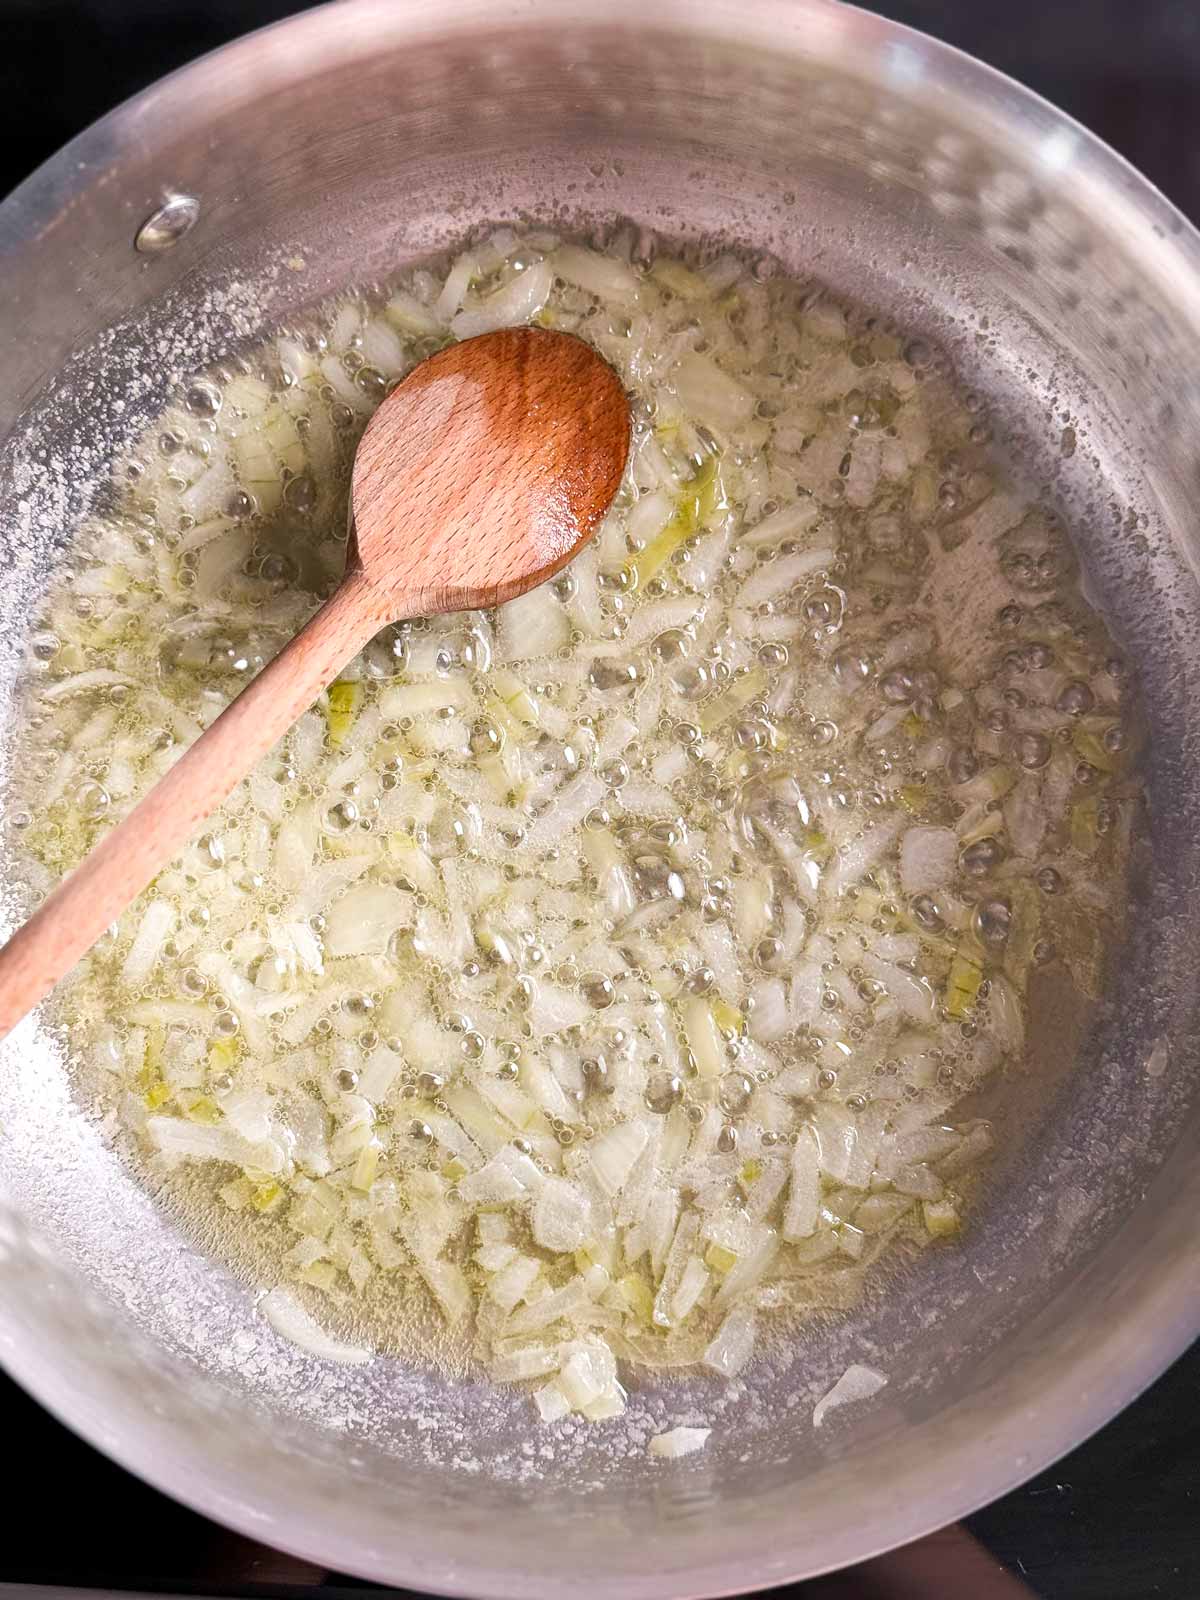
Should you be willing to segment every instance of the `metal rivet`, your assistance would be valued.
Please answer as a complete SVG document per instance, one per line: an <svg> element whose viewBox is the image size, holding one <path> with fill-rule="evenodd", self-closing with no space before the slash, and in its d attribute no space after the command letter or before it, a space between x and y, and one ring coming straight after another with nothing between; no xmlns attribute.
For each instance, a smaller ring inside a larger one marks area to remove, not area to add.
<svg viewBox="0 0 1200 1600"><path fill-rule="evenodd" d="M193 196L173 195L143 223L135 238L135 247L139 252L153 254L161 253L171 248L194 226L200 215L200 203Z"/></svg>

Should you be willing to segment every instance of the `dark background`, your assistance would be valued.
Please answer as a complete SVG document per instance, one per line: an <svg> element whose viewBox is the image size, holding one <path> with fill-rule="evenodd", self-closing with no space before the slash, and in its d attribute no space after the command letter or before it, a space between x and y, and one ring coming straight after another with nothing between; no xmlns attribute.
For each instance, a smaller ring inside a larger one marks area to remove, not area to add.
<svg viewBox="0 0 1200 1600"><path fill-rule="evenodd" d="M1042 1600L1196 1600L1200 1595L1200 1420L1200 1346L1106 1429L1032 1483L970 1519L970 1530ZM1045 95L1100 134L1159 185L1193 220L1200 220L1200 0L886 0L871 7L966 49ZM0 1437L7 1441L10 1476L0 1501L0 1582L281 1594L280 1580L321 1580L215 1529L124 1474L70 1435L0 1376ZM0 193L4 193L94 118L173 68L253 28L304 8L295 0L0 0ZM955 1544L929 1540L920 1571L872 1568L843 1583L811 1585L804 1594L894 1600L987 1600L988 1585L958 1566ZM351 1583L329 1577L324 1593Z"/></svg>

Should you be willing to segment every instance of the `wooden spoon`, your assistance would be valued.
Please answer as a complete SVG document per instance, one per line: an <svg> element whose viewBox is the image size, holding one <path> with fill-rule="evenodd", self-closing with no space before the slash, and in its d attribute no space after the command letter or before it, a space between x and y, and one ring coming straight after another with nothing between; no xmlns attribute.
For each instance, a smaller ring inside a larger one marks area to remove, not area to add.
<svg viewBox="0 0 1200 1600"><path fill-rule="evenodd" d="M616 374L589 346L572 336L530 328L498 331L449 346L413 369L375 413L357 450L351 483L352 526L344 578L335 594L0 950L0 1038L41 1000L169 861L345 665L386 624L415 616L486 607L520 595L557 572L596 529L621 483L631 435L627 401Z"/></svg>

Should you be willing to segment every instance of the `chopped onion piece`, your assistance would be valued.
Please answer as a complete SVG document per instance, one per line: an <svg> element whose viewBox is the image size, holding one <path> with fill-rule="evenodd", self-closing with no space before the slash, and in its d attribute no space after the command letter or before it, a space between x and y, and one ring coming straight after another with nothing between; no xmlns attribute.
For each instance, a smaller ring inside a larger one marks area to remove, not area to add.
<svg viewBox="0 0 1200 1600"><path fill-rule="evenodd" d="M557 1421L569 1414L572 1408L570 1402L557 1382L551 1382L535 1392L534 1398L542 1421L547 1424Z"/></svg>
<svg viewBox="0 0 1200 1600"><path fill-rule="evenodd" d="M648 1444L648 1454L658 1459L677 1459L703 1449L706 1445L713 1429L706 1427L694 1427L678 1426L673 1429L652 1437Z"/></svg>
<svg viewBox="0 0 1200 1600"><path fill-rule="evenodd" d="M524 1199L528 1193L527 1188L498 1154L486 1162L484 1166L460 1180L458 1187L461 1199L467 1206L476 1206L507 1203Z"/></svg>
<svg viewBox="0 0 1200 1600"><path fill-rule="evenodd" d="M564 1253L573 1252L586 1243L594 1228L586 1195L581 1188L565 1179L551 1177L543 1184L533 1207L531 1222L534 1238L539 1245L548 1250Z"/></svg>
<svg viewBox="0 0 1200 1600"><path fill-rule="evenodd" d="M835 1384L817 1404L813 1412L813 1427L821 1427L828 1413L840 1406L871 1397L888 1383L887 1377L876 1370L860 1364L851 1364Z"/></svg>
<svg viewBox="0 0 1200 1600"><path fill-rule="evenodd" d="M593 1141L589 1154L591 1168L604 1191L611 1196L618 1194L628 1179L635 1163L647 1144L649 1133L645 1124L637 1120L616 1125Z"/></svg>
<svg viewBox="0 0 1200 1600"><path fill-rule="evenodd" d="M409 921L411 903L409 898L391 885L370 883L352 889L334 903L326 915L326 925L322 935L328 955L334 957L384 953L394 932Z"/></svg>
<svg viewBox="0 0 1200 1600"><path fill-rule="evenodd" d="M147 906L132 944L122 966L122 979L128 985L134 985L145 978L157 961L164 945L174 929L177 918L175 908L167 901L156 899Z"/></svg>
<svg viewBox="0 0 1200 1600"><path fill-rule="evenodd" d="M540 1263L532 1257L519 1256L510 1262L490 1281L489 1290L490 1297L506 1311L510 1312L525 1298L541 1271Z"/></svg>
<svg viewBox="0 0 1200 1600"><path fill-rule="evenodd" d="M328 1335L288 1289L277 1287L262 1297L256 1308L282 1337L320 1359L343 1365L357 1366L371 1362L374 1354L371 1350L335 1339Z"/></svg>
<svg viewBox="0 0 1200 1600"><path fill-rule="evenodd" d="M704 1352L703 1363L726 1378L736 1376L747 1363L753 1350L756 1327L756 1314L752 1307L745 1305L734 1306L725 1318L716 1335Z"/></svg>
<svg viewBox="0 0 1200 1600"><path fill-rule="evenodd" d="M791 1157L788 1196L782 1231L785 1239L791 1241L808 1238L816 1231L821 1195L820 1164L820 1151L816 1136L810 1128L802 1128L799 1133Z"/></svg>
<svg viewBox="0 0 1200 1600"><path fill-rule="evenodd" d="M557 276L603 300L635 301L638 296L638 279L631 269L622 262L609 256L574 245L565 244L560 246L550 259L550 265Z"/></svg>
<svg viewBox="0 0 1200 1600"><path fill-rule="evenodd" d="M531 321L544 306L553 285L553 271L548 261L540 261L513 277L505 288L501 289L474 308L462 310L452 318L451 327L456 338L465 339L498 329Z"/></svg>
<svg viewBox="0 0 1200 1600"><path fill-rule="evenodd" d="M770 600L775 600L791 590L803 580L831 565L837 553L829 546L782 557L773 562L756 568L743 585L737 600L739 606L751 608Z"/></svg>
<svg viewBox="0 0 1200 1600"><path fill-rule="evenodd" d="M754 398L742 385L720 369L710 357L690 352L676 363L670 376L683 407L719 433L727 435L736 433L750 421L754 410Z"/></svg>

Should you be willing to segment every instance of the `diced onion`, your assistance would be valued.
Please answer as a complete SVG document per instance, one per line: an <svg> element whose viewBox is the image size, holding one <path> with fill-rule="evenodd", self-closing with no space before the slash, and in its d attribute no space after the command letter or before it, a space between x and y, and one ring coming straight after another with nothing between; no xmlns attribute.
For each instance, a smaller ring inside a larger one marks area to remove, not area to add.
<svg viewBox="0 0 1200 1600"><path fill-rule="evenodd" d="M813 1412L813 1427L822 1427L828 1413L837 1407L873 1396L888 1382L887 1376L872 1368L858 1364L851 1364L835 1384L817 1404Z"/></svg>
<svg viewBox="0 0 1200 1600"><path fill-rule="evenodd" d="M180 1163L208 1163L223 1227L270 1225L281 1277L336 1306L396 1304L406 1292L459 1332L497 1382L530 1382L540 1417L604 1422L625 1408L616 1357L734 1377L750 1362L760 1318L845 1305L893 1242L951 1241L966 1223L969 1178L997 1135L955 1103L1024 1047L1031 974L1048 947L1090 992L1133 812L1117 685L1099 628L1069 628L1032 593L1067 574L1056 527L1003 484L941 362L814 288L764 276L731 249L682 262L623 225L606 248L504 224L454 256L320 307L263 346L194 378L133 449L81 534L71 579L48 590L32 653L29 777L17 773L31 886L39 892L73 866L300 627L343 571L349 463L367 421L397 378L451 340L529 322L591 340L633 398L629 468L597 535L551 582L497 609L418 619L385 629L342 671L72 979L63 1018L159 1180L175 1186ZM273 1326L322 1360L364 1362L371 1352L330 1338L288 1287L261 1302ZM814 1422L884 1379L855 1366L817 1407ZM665 1460L704 1446L707 1428L675 1427L649 1444Z"/></svg>
<svg viewBox="0 0 1200 1600"><path fill-rule="evenodd" d="M329 1336L303 1307L290 1290L280 1287L272 1290L258 1302L258 1310L281 1336L319 1359L350 1366L364 1365L373 1359L373 1352L366 1348L349 1344Z"/></svg>
<svg viewBox="0 0 1200 1600"><path fill-rule="evenodd" d="M704 1448L713 1430L708 1427L694 1427L678 1426L673 1429L653 1436L648 1443L648 1454L658 1459L678 1459Z"/></svg>

